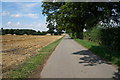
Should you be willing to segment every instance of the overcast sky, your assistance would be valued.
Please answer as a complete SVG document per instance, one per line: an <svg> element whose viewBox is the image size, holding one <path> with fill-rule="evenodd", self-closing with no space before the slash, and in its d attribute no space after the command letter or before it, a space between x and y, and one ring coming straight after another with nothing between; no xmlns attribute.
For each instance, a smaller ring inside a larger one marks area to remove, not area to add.
<svg viewBox="0 0 120 80"><path fill-rule="evenodd" d="M2 12L1 11L2 15L2 26L3 28L16 29L31 29L43 31L49 30L46 28L46 17L42 15L42 6L41 8L42 3L40 2L2 2L2 4L1 3L0 5L2 5Z"/></svg>

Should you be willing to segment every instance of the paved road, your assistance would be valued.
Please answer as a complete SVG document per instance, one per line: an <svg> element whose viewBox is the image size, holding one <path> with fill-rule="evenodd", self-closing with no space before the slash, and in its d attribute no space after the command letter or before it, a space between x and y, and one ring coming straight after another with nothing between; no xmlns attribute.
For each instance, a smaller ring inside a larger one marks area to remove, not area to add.
<svg viewBox="0 0 120 80"><path fill-rule="evenodd" d="M103 61L99 58L94 55L89 51L85 48L80 45L73 40L69 38L68 34L60 43L50 57L44 67L41 73L41 78L111 78L117 75L114 75L115 73L117 74L117 69L111 65L108 64Z"/></svg>

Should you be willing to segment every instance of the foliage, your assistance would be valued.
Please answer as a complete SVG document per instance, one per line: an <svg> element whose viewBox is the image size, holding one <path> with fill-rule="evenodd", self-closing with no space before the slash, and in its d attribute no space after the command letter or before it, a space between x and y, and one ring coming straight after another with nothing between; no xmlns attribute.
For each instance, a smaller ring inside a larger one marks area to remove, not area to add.
<svg viewBox="0 0 120 80"><path fill-rule="evenodd" d="M109 49L116 50L120 50L120 42L119 44L120 40L120 27L116 28L102 28L94 27L92 28L86 32L84 32L84 39L90 41L95 42L101 45L103 45L109 48Z"/></svg>
<svg viewBox="0 0 120 80"><path fill-rule="evenodd" d="M111 28L101 29L100 38L101 44L104 45L113 50L119 50L120 52L120 27L116 28Z"/></svg>
<svg viewBox="0 0 120 80"><path fill-rule="evenodd" d="M120 57L119 53L120 53L119 51L111 50L104 46L99 45L96 43L83 40L79 39L75 39L75 41L76 41L82 45L87 48L95 54L108 61L112 62L114 64L118 64L116 65L120 66Z"/></svg>
<svg viewBox="0 0 120 80"><path fill-rule="evenodd" d="M1 28L2 35L8 34L12 34L13 36L13 34L20 35L25 35L23 34L32 35L46 35L48 33L43 31L43 32L27 29L5 29Z"/></svg>
<svg viewBox="0 0 120 80"><path fill-rule="evenodd" d="M55 29L60 29L64 30L68 33L69 33L72 38L78 38L83 39L83 37L88 40L90 41L97 42L99 44L106 46L108 48L115 50L120 50L120 46L119 45L120 39L119 35L120 33L120 29L116 28L109 28L112 25L109 25L111 20L114 20L117 24L120 23L119 19L118 19L120 16L120 3L118 2L103 2L105 3L97 2L77 2L78 3L70 2L48 2L43 2L43 6L42 4L43 10L43 14L46 15L47 15L47 19L48 25L50 24L54 25L48 28L50 29L54 26ZM103 22L105 24L103 30L102 28L98 28L94 27L97 26L99 22ZM108 56L107 58L109 58L109 56L110 55L113 53L107 54L110 52L104 52L104 49L102 48L103 55L107 55ZM87 29L87 32L83 33L83 30L84 28ZM118 58L117 60L120 62L120 61ZM117 54L113 54L114 55L112 56L116 55ZM110 59L114 58L112 57ZM101 47L99 47L100 48L101 50ZM107 26L108 28L106 28ZM98 48L97 49L98 51Z"/></svg>
<svg viewBox="0 0 120 80"><path fill-rule="evenodd" d="M58 29L56 23L56 19L59 17L56 15L60 14L58 12L61 5L63 5L63 3L59 3L49 2L45 2L42 4L43 10L42 9L43 12L42 13L47 16L47 19L46 20L48 24L47 23L47 28L49 28L49 32L52 34L53 34L55 29Z"/></svg>
<svg viewBox="0 0 120 80"><path fill-rule="evenodd" d="M86 40L95 42L100 43L100 38L101 28L95 27L92 28L83 33L84 39Z"/></svg>
<svg viewBox="0 0 120 80"><path fill-rule="evenodd" d="M83 30L84 28L91 29L89 28L96 26L100 20L101 21L108 23L110 21L110 17L114 17L115 17L115 13L118 12L119 14L120 10L120 3L108 2L103 3L99 3L85 2L87 3L79 2L76 3L72 2L56 2L58 3L54 2L43 2L43 6L42 4L43 10L43 14L46 15L47 15L47 19L48 25L51 24L53 24L53 26L49 27L49 29L53 27L54 25L54 28L62 29L66 31L67 32L72 33L72 37L73 36L77 38L81 38L82 40L83 36ZM115 10L116 12L112 11ZM114 16L113 15L114 13Z"/></svg>

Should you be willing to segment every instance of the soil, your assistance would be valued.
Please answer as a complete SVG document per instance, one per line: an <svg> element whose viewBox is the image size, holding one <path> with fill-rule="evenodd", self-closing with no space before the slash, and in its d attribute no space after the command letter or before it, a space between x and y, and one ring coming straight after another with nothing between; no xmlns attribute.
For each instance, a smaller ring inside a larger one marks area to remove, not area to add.
<svg viewBox="0 0 120 80"><path fill-rule="evenodd" d="M5 73L13 69L22 63L28 58L31 56L33 56L38 53L39 50L43 47L58 39L62 37L63 36L40 36L24 35L6 35L2 36L2 65L3 69L2 67L2 72Z"/></svg>

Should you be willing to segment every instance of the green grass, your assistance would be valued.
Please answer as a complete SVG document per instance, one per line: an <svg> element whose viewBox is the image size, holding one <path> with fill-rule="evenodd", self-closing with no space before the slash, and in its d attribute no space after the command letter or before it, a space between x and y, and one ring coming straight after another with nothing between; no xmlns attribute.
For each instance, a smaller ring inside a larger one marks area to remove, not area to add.
<svg viewBox="0 0 120 80"><path fill-rule="evenodd" d="M38 67L36 66L40 66L41 65L42 67L42 64L46 57L50 55L61 40L63 38L59 39L48 45L42 48L38 53L39 54L35 54L37 55L31 57L27 60L21 65L19 65L21 66L9 72L5 77L10 78L14 78L18 79L18 80L22 78L23 80L23 78L27 78L32 72L34 70Z"/></svg>
<svg viewBox="0 0 120 80"><path fill-rule="evenodd" d="M111 50L110 51L107 47L99 45L96 43L83 40L79 39L74 39L75 41L87 48L95 54L107 61L109 62L113 62L111 63L118 65L120 68L120 55L119 54L120 52Z"/></svg>

